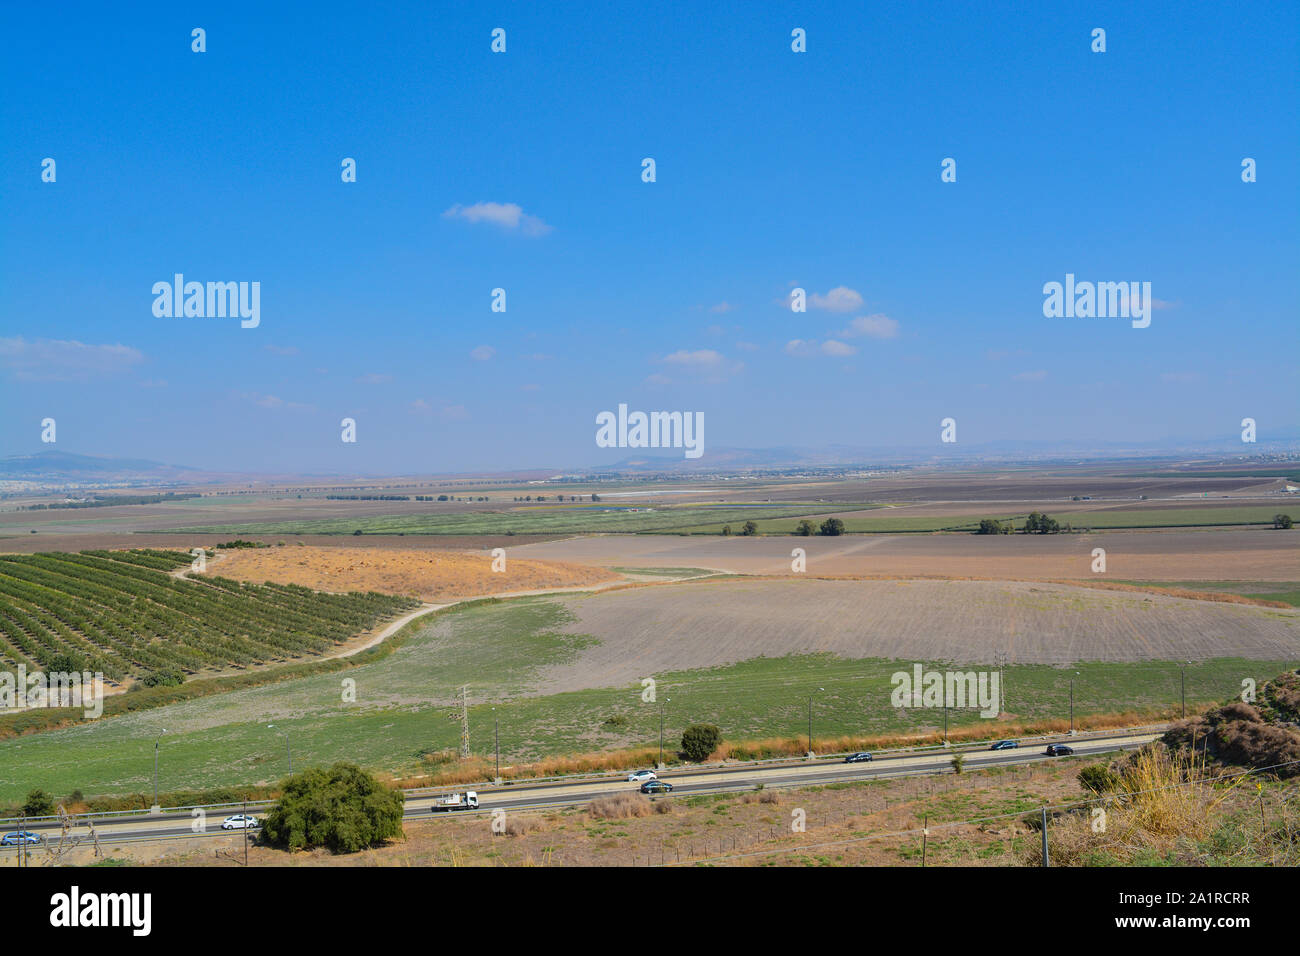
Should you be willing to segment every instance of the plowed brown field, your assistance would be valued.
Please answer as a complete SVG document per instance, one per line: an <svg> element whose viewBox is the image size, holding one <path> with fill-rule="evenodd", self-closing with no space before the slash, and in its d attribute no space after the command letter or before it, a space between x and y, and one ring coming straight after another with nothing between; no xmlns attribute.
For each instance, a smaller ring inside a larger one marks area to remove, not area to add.
<svg viewBox="0 0 1300 956"><path fill-rule="evenodd" d="M209 563L211 573L253 583L271 582L302 585L319 590L338 592L372 590L390 594L410 595L431 603L501 593L579 586L617 580L621 576L604 569L563 562L512 559L507 555L505 571L493 573L491 553L424 550L289 546L222 552L219 560Z"/></svg>

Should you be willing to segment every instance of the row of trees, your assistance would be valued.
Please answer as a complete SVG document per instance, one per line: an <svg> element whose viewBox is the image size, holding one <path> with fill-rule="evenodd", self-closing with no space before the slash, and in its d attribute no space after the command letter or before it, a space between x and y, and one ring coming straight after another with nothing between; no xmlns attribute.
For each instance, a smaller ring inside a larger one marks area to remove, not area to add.
<svg viewBox="0 0 1300 956"><path fill-rule="evenodd" d="M1046 534L1057 533L1063 530L1061 525L1057 520L1045 514L1037 512L1030 512L1021 528L1021 533L1033 533ZM996 534L1011 534L1016 533L1014 520L1008 519L1005 523L996 519L987 518L980 521L976 533L981 535ZM1067 524L1064 529L1067 532L1071 530L1071 526Z"/></svg>
<svg viewBox="0 0 1300 956"><path fill-rule="evenodd" d="M815 535L832 536L837 536L845 533L845 526L842 520L832 517L823 521L819 526L808 520L802 520L797 527L793 534L797 536L811 536ZM743 536L753 536L758 534L758 526L754 521L750 520L745 522L739 534ZM725 524L721 532L723 536L730 536L734 533L730 524Z"/></svg>

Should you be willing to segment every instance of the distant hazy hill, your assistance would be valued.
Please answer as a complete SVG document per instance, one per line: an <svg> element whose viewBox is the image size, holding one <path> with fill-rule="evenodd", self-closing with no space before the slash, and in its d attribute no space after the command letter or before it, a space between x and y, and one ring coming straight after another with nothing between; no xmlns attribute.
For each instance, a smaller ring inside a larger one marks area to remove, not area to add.
<svg viewBox="0 0 1300 956"><path fill-rule="evenodd" d="M197 469L160 463L148 460L87 456L51 450L31 455L13 456L0 459L0 480L47 481L55 480L104 482L109 481L168 481L193 480L203 474Z"/></svg>

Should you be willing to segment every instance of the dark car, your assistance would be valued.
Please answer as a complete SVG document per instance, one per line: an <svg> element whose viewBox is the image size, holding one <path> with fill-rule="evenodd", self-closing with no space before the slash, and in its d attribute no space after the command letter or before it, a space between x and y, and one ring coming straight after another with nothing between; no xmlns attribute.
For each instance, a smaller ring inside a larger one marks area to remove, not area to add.
<svg viewBox="0 0 1300 956"><path fill-rule="evenodd" d="M858 752L847 755L844 759L844 763L849 763L868 762L872 760L872 754L868 752Z"/></svg>
<svg viewBox="0 0 1300 956"><path fill-rule="evenodd" d="M0 841L0 846L18 846L22 844L39 844L43 841L41 836L30 831L16 831L4 834Z"/></svg>
<svg viewBox="0 0 1300 956"><path fill-rule="evenodd" d="M640 792L645 794L666 793L671 793L674 789L672 784L657 779L645 782L640 787Z"/></svg>
<svg viewBox="0 0 1300 956"><path fill-rule="evenodd" d="M1014 749L1018 747L1018 741L1012 740L1002 740L991 745L990 750L1001 750Z"/></svg>
<svg viewBox="0 0 1300 956"><path fill-rule="evenodd" d="M1072 747L1062 744L1049 744L1044 753L1049 756L1056 756L1073 755L1075 751Z"/></svg>

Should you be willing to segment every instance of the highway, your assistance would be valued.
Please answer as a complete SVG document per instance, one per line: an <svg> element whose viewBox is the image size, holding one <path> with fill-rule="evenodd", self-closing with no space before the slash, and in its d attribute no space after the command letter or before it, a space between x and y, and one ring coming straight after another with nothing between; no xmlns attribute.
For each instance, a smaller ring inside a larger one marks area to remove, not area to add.
<svg viewBox="0 0 1300 956"><path fill-rule="evenodd" d="M1069 758L1046 757L1044 750L1048 742L1068 742L1080 756L1137 748L1160 737L1160 731L1069 737L1063 735L1022 741L1017 749L999 750L958 748L882 754L869 762L849 764L834 758L663 771L659 778L673 785L675 795L719 793L751 790L760 784L765 788L789 788L845 782L952 772L952 753L963 753L967 771ZM435 788L407 791L404 819L412 820L488 814L495 810L516 810L575 806L619 792L637 792L639 784L627 781L625 773L615 776L473 787L479 795L479 810L435 813L430 809L438 797L459 788ZM190 809L166 810L158 814L109 815L92 817L100 842L131 842L204 836L239 835L240 831L223 831L220 824L225 817L242 812L239 806L206 807L202 829L195 831L196 820ZM27 829L57 843L60 827L57 820L28 821ZM85 816L78 816L69 837L85 839L89 834ZM269 802L248 803L248 813L260 816L270 806ZM0 822L0 832L9 833L19 828L14 820ZM7 846L0 852L11 856L16 850Z"/></svg>

